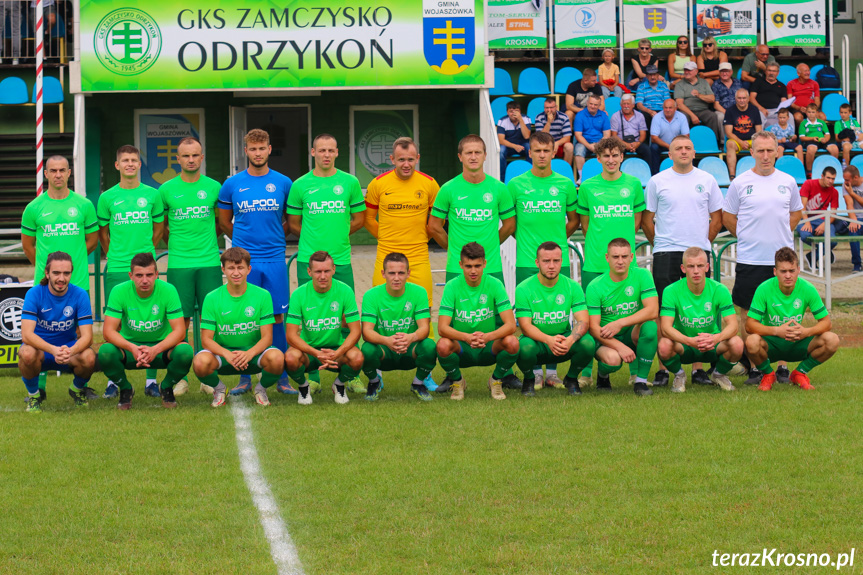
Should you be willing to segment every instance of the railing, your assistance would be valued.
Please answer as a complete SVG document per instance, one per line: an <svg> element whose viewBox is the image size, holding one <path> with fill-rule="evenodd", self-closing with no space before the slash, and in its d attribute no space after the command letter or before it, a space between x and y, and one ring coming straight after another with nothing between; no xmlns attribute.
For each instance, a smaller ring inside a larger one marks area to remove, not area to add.
<svg viewBox="0 0 863 575"><path fill-rule="evenodd" d="M858 63L856 67L856 72L855 76L856 84L856 112L858 116L859 116L863 107L863 64Z"/></svg>
<svg viewBox="0 0 863 575"><path fill-rule="evenodd" d="M841 48L841 71L840 71L842 86L842 91L845 98L850 102L850 41L848 35L843 35L843 38ZM858 105L857 112L858 116L860 113L860 109Z"/></svg>
<svg viewBox="0 0 863 575"><path fill-rule="evenodd" d="M31 7L31 2L19 0L0 0L0 18L4 18L2 41L9 44L12 49L8 52L2 49L3 64L35 65L36 53L35 47L36 17L35 7ZM48 60L64 64L68 62L68 39L72 38L73 22L73 3L66 0L46 0L44 8L44 28L45 32L44 57ZM4 26L7 19L11 29Z"/></svg>

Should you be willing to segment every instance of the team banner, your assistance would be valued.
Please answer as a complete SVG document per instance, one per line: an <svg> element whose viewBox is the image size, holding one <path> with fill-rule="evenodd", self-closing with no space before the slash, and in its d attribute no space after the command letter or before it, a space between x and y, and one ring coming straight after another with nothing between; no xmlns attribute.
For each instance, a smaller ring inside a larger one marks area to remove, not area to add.
<svg viewBox="0 0 863 575"><path fill-rule="evenodd" d="M547 16L545 0L488 0L488 37L490 49L544 49L548 47L547 32Z"/></svg>
<svg viewBox="0 0 863 575"><path fill-rule="evenodd" d="M22 336L21 327L24 298L30 286L23 286L19 284L3 284L0 288L0 367L17 367L18 357L18 352L22 342Z"/></svg>
<svg viewBox="0 0 863 575"><path fill-rule="evenodd" d="M181 169L176 157L178 144L184 137L193 137L198 139L206 150L206 142L204 136L204 109L185 109L181 110L135 110L135 145L141 152L141 162L140 179L142 183L156 188L180 174ZM206 175L206 168L202 161L201 172Z"/></svg>
<svg viewBox="0 0 863 575"><path fill-rule="evenodd" d="M718 47L722 48L755 46L757 42L757 11L756 0L697 0L696 7L696 20L697 42L699 46L707 35L714 35Z"/></svg>
<svg viewBox="0 0 863 575"><path fill-rule="evenodd" d="M161 91L326 88L398 86L476 86L484 83L484 50L485 26L482 0L404 0L397 2L348 3L336 0L287 0L282 3L249 3L242 0L193 0L181 3L165 0L132 3L127 0L81 0L80 45L81 88L85 92L131 91Z"/></svg>
<svg viewBox="0 0 863 575"><path fill-rule="evenodd" d="M767 45L772 46L826 46L826 6L824 0L768 0L765 5L767 21Z"/></svg>
<svg viewBox="0 0 863 575"><path fill-rule="evenodd" d="M617 44L616 15L616 0L556 0L554 9L555 31L555 48L615 48Z"/></svg>
<svg viewBox="0 0 863 575"><path fill-rule="evenodd" d="M688 35L687 20L686 16L687 6L687 0L623 0L623 35L625 48L636 48L639 40L645 38L651 41L653 48L674 48L676 44L676 38L680 35Z"/></svg>

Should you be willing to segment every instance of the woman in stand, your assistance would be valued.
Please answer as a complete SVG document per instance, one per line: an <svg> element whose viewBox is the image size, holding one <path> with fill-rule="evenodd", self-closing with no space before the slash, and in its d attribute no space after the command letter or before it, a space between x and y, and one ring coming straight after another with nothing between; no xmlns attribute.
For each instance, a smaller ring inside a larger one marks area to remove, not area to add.
<svg viewBox="0 0 863 575"><path fill-rule="evenodd" d="M634 92L638 85L646 76L645 70L647 66L652 65L658 66L658 57L652 54L652 46L650 40L646 39L641 39L638 43L637 54L631 60L631 66L632 70L627 79L628 86Z"/></svg>
<svg viewBox="0 0 863 575"><path fill-rule="evenodd" d="M696 60L690 46L688 36L682 35L677 38L675 51L670 54L668 58L668 73L670 80L669 88L673 88L683 77L684 65L690 61L695 62Z"/></svg>
<svg viewBox="0 0 863 575"><path fill-rule="evenodd" d="M718 48L715 38L711 35L707 35L702 42L702 48L697 60L700 77L706 79L711 86L715 80L719 77L719 63L728 62L728 58L726 53Z"/></svg>

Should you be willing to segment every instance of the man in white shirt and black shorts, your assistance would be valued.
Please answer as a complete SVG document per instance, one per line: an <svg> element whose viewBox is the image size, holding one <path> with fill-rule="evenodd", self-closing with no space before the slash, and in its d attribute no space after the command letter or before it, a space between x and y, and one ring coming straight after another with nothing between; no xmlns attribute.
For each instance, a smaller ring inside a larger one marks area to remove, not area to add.
<svg viewBox="0 0 863 575"><path fill-rule="evenodd" d="M777 250L783 247L793 248L793 232L802 216L803 207L798 188L793 177L774 168L779 146L776 136L771 132L759 131L752 138L751 154L756 162L753 168L737 176L729 188L723 207L723 224L738 239L737 252L736 277L732 292L733 303L742 310L743 325L755 292L761 283L774 277L774 257ZM749 369L747 384L758 384L762 375L755 367ZM783 364L777 371L777 381L790 382L790 372Z"/></svg>

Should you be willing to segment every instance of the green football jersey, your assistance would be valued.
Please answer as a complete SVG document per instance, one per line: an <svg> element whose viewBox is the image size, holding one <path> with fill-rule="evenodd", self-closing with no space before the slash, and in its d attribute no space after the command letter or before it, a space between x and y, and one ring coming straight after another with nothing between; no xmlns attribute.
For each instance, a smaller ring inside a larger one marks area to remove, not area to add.
<svg viewBox="0 0 863 575"><path fill-rule="evenodd" d="M566 230L566 213L576 211L577 199L576 189L571 179L556 173L548 177L540 178L529 171L509 181L508 188L514 202L516 221L516 238L517 242L516 267L535 267L536 251L539 245L546 241L555 241L562 249L562 266L567 267L570 261Z"/></svg>
<svg viewBox="0 0 863 575"><path fill-rule="evenodd" d="M339 347L344 341L341 331L341 320L343 315L348 323L359 321L360 317L355 298L354 293L348 285L338 280L333 279L331 288L324 294L314 291L313 282L305 283L292 293L286 319L287 323L301 326L300 337L309 345L316 348L326 347L331 348Z"/></svg>
<svg viewBox="0 0 863 575"><path fill-rule="evenodd" d="M823 121L819 119L814 122L809 122L808 119L800 123L799 132L797 133L801 136L822 138L830 133L827 124Z"/></svg>
<svg viewBox="0 0 863 575"><path fill-rule="evenodd" d="M538 275L534 275L518 285L516 289L515 300L515 318L529 317L534 326L546 335L558 335L566 332L571 328L570 320L573 313L587 309L584 294L579 284L565 276L558 276L558 280L554 287L546 287L541 283Z"/></svg>
<svg viewBox="0 0 863 575"><path fill-rule="evenodd" d="M693 294L688 287L686 278L682 278L666 288L663 293L660 316L674 317L674 328L688 337L695 337L702 333L716 334L722 330L721 319L736 314L729 290L722 284L710 278L706 278L704 289L700 295Z"/></svg>
<svg viewBox="0 0 863 575"><path fill-rule="evenodd" d="M129 341L138 344L156 344L165 339L171 332L169 320L183 317L182 308L177 290L173 285L161 280L156 280L152 294L146 298L139 298L134 283L130 280L120 284L111 291L105 311L106 316L119 319L121 323L120 335Z"/></svg>
<svg viewBox="0 0 863 575"><path fill-rule="evenodd" d="M159 190L166 213L167 223L170 231L168 244L170 268L195 268L220 266L219 249L215 227L218 197L221 186L217 181L202 175L196 183L185 183L179 175L162 185Z"/></svg>
<svg viewBox="0 0 863 575"><path fill-rule="evenodd" d="M768 326L779 326L791 320L801 324L807 308L811 311L815 319L819 320L829 314L813 284L802 278L798 278L793 290L789 295L784 295L779 286L778 279L774 277L760 284L755 293L748 315L763 325Z"/></svg>
<svg viewBox="0 0 863 575"><path fill-rule="evenodd" d="M654 282L651 273L643 268L634 267L629 269L627 278L619 282L613 281L607 272L593 280L588 286L586 296L588 311L591 316L601 315L600 325L605 325L615 320L633 315L644 307L642 300L653 297L658 297Z"/></svg>
<svg viewBox="0 0 863 575"><path fill-rule="evenodd" d="M272 298L267 290L252 284L248 284L245 293L236 297L231 295L226 284L207 294L202 305L201 320L201 329L214 331L214 342L230 350L249 350L260 341L260 326L274 324Z"/></svg>
<svg viewBox="0 0 863 575"><path fill-rule="evenodd" d="M861 126L857 119L850 117L847 121L841 120L837 120L834 125L834 134L838 136L843 130L848 129L859 132L861 130Z"/></svg>
<svg viewBox="0 0 863 575"><path fill-rule="evenodd" d="M577 209L578 213L589 217L589 224L586 232L584 270L596 273L606 272L610 269L605 258L609 242L618 237L628 239L634 251L635 245L635 213L644 211L646 207L643 191L640 181L633 176L622 173L617 180L607 181L600 174L583 182L579 188Z"/></svg>
<svg viewBox="0 0 863 575"><path fill-rule="evenodd" d="M451 328L464 333L482 332L489 333L496 329L496 319L501 312L512 309L511 303L502 282L485 272L479 286L473 287L468 285L463 275L457 277L447 282L444 288L439 309L439 316L447 316L452 318Z"/></svg>
<svg viewBox="0 0 863 575"><path fill-rule="evenodd" d="M139 253L156 253L152 241L154 223L162 222L164 218L164 209L161 195L155 188L142 184L134 189L122 189L119 184L100 194L97 212L100 227L109 226L110 244L107 256L107 272L128 272L132 258Z"/></svg>
<svg viewBox="0 0 863 575"><path fill-rule="evenodd" d="M59 200L51 199L47 193L43 193L30 202L25 208L21 223L21 234L36 238L35 275L38 281L42 277L48 254L58 251L66 252L71 256L73 264L71 283L88 291L90 286L86 234L98 231L98 223L95 209L91 201L71 190L66 198Z"/></svg>
<svg viewBox="0 0 863 575"><path fill-rule="evenodd" d="M437 195L432 210L432 216L449 220L448 233L448 245L446 271L452 273L461 273L460 263L460 252L465 244L475 241L484 247L487 261L485 273L494 273L502 271L499 234L500 220L507 219L515 215L512 197L503 183L487 175L478 185L465 181L463 175L459 175L443 185Z"/></svg>
<svg viewBox="0 0 863 575"><path fill-rule="evenodd" d="M397 298L392 296L387 292L385 284L379 285L365 292L362 303L362 321L374 324L374 332L384 336L391 336L397 333L414 333L417 329L417 319L430 318L430 313L427 294L424 288L416 284L406 283L404 294Z"/></svg>
<svg viewBox="0 0 863 575"><path fill-rule="evenodd" d="M331 255L336 265L345 265L351 263L350 242L349 238L351 214L365 210L365 202L359 182L353 175L338 170L332 177L319 177L310 172L296 180L291 187L286 207L287 215L302 215L302 232L299 239L298 254L298 262L307 263L312 253L319 250L325 250Z"/></svg>

